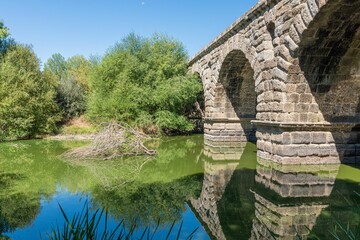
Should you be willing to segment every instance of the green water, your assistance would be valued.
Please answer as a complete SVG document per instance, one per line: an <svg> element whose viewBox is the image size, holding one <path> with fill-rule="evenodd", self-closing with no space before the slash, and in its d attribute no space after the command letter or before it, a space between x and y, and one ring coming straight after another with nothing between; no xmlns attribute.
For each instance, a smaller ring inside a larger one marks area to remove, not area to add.
<svg viewBox="0 0 360 240"><path fill-rule="evenodd" d="M196 136L176 137L160 139L157 157L138 157L119 159L112 161L65 161L60 155L68 150L87 143L83 142L35 140L0 143L0 237L5 236L15 239L46 239L49 231L55 226L64 224L58 204L62 205L69 215L79 212L85 203L89 203L92 210L99 208L107 209L111 217L110 225L114 226L122 219L129 225L133 222L137 223L136 235L148 226L154 226L160 219L160 228L157 239L164 239L173 221L178 229L183 221L182 233L184 237L198 227L194 239L233 239L312 238L316 235L321 239L332 239L334 234L346 236L341 230L341 226L348 227L355 234L359 231L360 217L360 184L360 169L356 166L339 165L306 167L302 166L289 167L273 164L256 158L256 146L250 142L244 146L206 146L201 135Z"/></svg>

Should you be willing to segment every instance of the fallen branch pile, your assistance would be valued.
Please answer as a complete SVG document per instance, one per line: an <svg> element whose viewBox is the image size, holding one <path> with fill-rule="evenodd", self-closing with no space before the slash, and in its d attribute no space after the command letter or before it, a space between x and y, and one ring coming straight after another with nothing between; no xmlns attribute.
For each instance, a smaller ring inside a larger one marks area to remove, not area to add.
<svg viewBox="0 0 360 240"><path fill-rule="evenodd" d="M144 144L145 139L146 140L151 138L144 134L132 128L119 123L111 122L99 133L95 137L93 141L90 146L81 147L71 151L65 153L64 156L69 159L103 159L105 160L123 156L153 155L155 155L156 151L147 148Z"/></svg>

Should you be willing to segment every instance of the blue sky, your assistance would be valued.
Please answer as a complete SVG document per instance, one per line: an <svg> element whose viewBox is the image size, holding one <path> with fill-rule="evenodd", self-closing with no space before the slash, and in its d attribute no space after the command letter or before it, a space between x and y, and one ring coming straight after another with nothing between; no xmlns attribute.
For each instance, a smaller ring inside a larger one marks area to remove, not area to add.
<svg viewBox="0 0 360 240"><path fill-rule="evenodd" d="M132 32L145 37L151 36L154 32L167 34L182 42L188 51L190 56L194 55L255 4L258 0L119 0L34 0L30 1L22 0L1 0L0 18L10 30L11 36L20 43L32 44L34 50L43 63L54 53L60 53L66 58L80 53L86 57L93 55L102 55L110 47L129 33Z"/></svg>

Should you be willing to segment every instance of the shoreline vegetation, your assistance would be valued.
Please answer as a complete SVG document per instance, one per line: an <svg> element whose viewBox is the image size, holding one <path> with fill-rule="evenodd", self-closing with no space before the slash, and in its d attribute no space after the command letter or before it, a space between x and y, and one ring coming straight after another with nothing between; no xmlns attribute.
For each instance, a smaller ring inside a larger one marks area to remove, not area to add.
<svg viewBox="0 0 360 240"><path fill-rule="evenodd" d="M54 54L46 61L41 69L41 64L35 53L29 45L20 44L10 37L10 30L0 20L0 142L7 141L41 138L56 140L93 140L101 130L98 126L102 123L115 123L128 126L146 135L153 136L190 134L194 132L201 132L201 122L204 106L201 81L198 75L189 73L187 67L188 56L183 44L164 34L155 34L149 38L144 38L131 33L113 46L102 56L92 56L88 58L78 55L66 59L58 53Z"/></svg>

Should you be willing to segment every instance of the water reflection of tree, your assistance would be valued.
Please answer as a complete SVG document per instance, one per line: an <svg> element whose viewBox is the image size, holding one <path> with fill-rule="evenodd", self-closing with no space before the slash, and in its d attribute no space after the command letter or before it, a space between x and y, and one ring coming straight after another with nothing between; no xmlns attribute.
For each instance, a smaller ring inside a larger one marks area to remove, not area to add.
<svg viewBox="0 0 360 240"><path fill-rule="evenodd" d="M38 213L35 207L39 207L41 198L50 199L59 186L71 192L93 192L92 196L95 203L100 207L107 208L112 216L130 221L135 218L145 225L158 220L170 222L180 219L182 213L185 209L186 200L197 195L201 189L201 178L197 175L203 173L202 166L197 160L202 151L203 136L193 136L161 139L157 157L145 164L139 172L130 176L131 170L149 160L145 158L131 159L118 159L114 161L108 161L81 163L75 161L71 164L60 160L59 155L78 143L45 141L22 141L11 143L2 143L0 150L0 169L5 172L0 177L0 184L5 187L0 190L0 204L4 206L14 203L10 206L25 206L29 212L29 218L23 217L25 223L16 225L22 227L31 223ZM13 231L16 227L9 219L9 213L2 211L1 220L3 231ZM125 180L127 184L120 184ZM11 183L7 180L12 177ZM9 211L13 208L7 207ZM14 197L12 199L5 196ZM20 213L23 211L19 208Z"/></svg>
<svg viewBox="0 0 360 240"><path fill-rule="evenodd" d="M66 146L62 143L49 141L18 141L14 142L1 143L0 150L0 222L0 239L6 237L2 236L5 232L11 232L29 225L35 220L40 211L40 200L43 198L49 198L55 193L57 184L63 179L71 179L70 182L76 183L76 178L81 177L81 171L77 171L73 168L69 169L67 165L56 157L71 146Z"/></svg>
<svg viewBox="0 0 360 240"><path fill-rule="evenodd" d="M0 190L0 239L5 238L4 233L13 231L19 227L24 227L34 221L40 209L40 197L33 194L27 195L23 193L10 194L8 193L14 181L21 179L21 175L13 174L0 173L0 184L2 187Z"/></svg>
<svg viewBox="0 0 360 240"><path fill-rule="evenodd" d="M202 136L193 136L191 137L186 137L166 138L162 140L157 150L158 153L155 159L146 164L137 175L131 177L132 181L125 184L120 184L124 179L120 177L125 175L124 168L131 166L128 162L125 167L120 165L116 168L109 168L113 171L118 171L114 178L102 179L108 184L105 186L100 184L93 190L92 201L101 207L108 209L111 214L116 218L125 220L129 222L137 220L140 225L147 225L155 223L159 220L170 223L181 218L181 213L185 211L185 202L191 198L199 195L201 189L202 173L203 172L201 163L196 162L202 151L202 144L203 140ZM145 161L139 157L136 161Z"/></svg>
<svg viewBox="0 0 360 240"><path fill-rule="evenodd" d="M194 175L182 179L167 183L155 182L157 183L144 184L137 182L133 182L125 186L115 189L108 190L100 186L93 191L92 198L92 202L106 209L117 219L122 219L130 223L135 221L142 226L146 226L155 223L159 220L163 223L170 223L181 219L181 215L185 210L185 202L189 199L199 194L201 187L201 175L198 176Z"/></svg>
<svg viewBox="0 0 360 240"><path fill-rule="evenodd" d="M254 195L250 191L254 185L254 180L255 170L245 169L237 169L234 173L232 178L227 187L221 199L218 203L218 210L220 218L222 228L227 239L249 239L251 231L252 225L252 220L255 215L254 199Z"/></svg>
<svg viewBox="0 0 360 240"><path fill-rule="evenodd" d="M80 168L71 167L67 164L59 160L58 156L72 146L70 143L68 147L64 145L68 143L52 141L19 141L17 142L1 143L0 152L0 169L5 173L10 174L21 175L22 179L16 179L11 185L11 193L38 192L45 196L50 196L54 194L58 183L64 180L70 179L70 183L74 184L81 181L84 177L83 173Z"/></svg>

